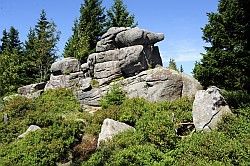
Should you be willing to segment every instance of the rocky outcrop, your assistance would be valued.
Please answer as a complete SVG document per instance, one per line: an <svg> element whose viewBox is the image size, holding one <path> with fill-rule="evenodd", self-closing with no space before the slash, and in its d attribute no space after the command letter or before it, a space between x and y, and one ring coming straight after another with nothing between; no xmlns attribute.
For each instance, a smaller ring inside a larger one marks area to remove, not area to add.
<svg viewBox="0 0 250 166"><path fill-rule="evenodd" d="M100 146L102 141L105 141L109 139L110 140L112 140L112 136L124 131L129 130L127 129L131 129L135 130L134 128L124 123L119 122L108 118L104 120L103 123L102 128L101 126L101 131L99 135L97 146Z"/></svg>
<svg viewBox="0 0 250 166"><path fill-rule="evenodd" d="M217 124L221 119L223 115L230 113L231 113L231 111L224 98L221 94L219 88L213 86L213 87L210 88L206 90L201 90L196 93L195 98L193 105L193 109L192 112L193 116L193 120L196 130L199 131L203 130L204 131L209 131L215 128L216 128Z"/></svg>
<svg viewBox="0 0 250 166"><path fill-rule="evenodd" d="M44 93L44 87L45 89L46 82L42 82L40 83L27 85L22 87L18 88L17 93L21 95L28 98L34 98L40 96L43 91Z"/></svg>
<svg viewBox="0 0 250 166"><path fill-rule="evenodd" d="M95 79L97 79L101 86L109 84L113 80L122 76L125 77L130 77L135 75L149 68L153 68L157 65L162 65L162 61L160 55L158 47L154 46L154 44L164 39L164 35L151 32L137 28L122 28L114 27L109 29L107 33L102 36L102 40L97 43L96 49L97 53L92 53L88 58L87 63L82 65L82 70L86 76L91 76Z"/></svg>
<svg viewBox="0 0 250 166"><path fill-rule="evenodd" d="M203 88L199 82L194 78L184 73L181 73L182 80L183 84L182 91L182 97L187 97L191 98L195 96L195 95L198 90L202 90Z"/></svg>
<svg viewBox="0 0 250 166"><path fill-rule="evenodd" d="M30 125L30 127L26 130L27 131L17 137L20 139L23 138L28 134L28 132L39 130L41 130L41 128L39 126L35 125Z"/></svg>
<svg viewBox="0 0 250 166"><path fill-rule="evenodd" d="M70 57L62 59L52 64L50 80L40 88L40 84L34 84L20 88L18 92L24 96L31 97L40 95L45 90L60 88L67 88L72 90L77 96L82 105L95 106L99 106L99 102L109 89L109 84L113 82L117 82L123 85L125 91L128 97L142 97L150 101L155 101L160 102L166 100L175 100L185 96L191 97L195 95L196 91L201 89L199 82L187 75L162 67L162 60L160 56L159 48L153 45L164 39L164 35L160 33L153 33L143 29L135 28L113 27L108 30L97 44L96 49L97 52L89 55L86 63L82 64L75 58Z"/></svg>
<svg viewBox="0 0 250 166"><path fill-rule="evenodd" d="M80 71L80 63L77 59L70 57L66 58L65 58L52 64L51 69L50 69L53 75L55 76L64 74L75 73Z"/></svg>
<svg viewBox="0 0 250 166"><path fill-rule="evenodd" d="M162 67L157 67L157 68L145 71L144 71L133 77L130 77L118 82L120 83L124 86L124 90L129 98L136 97L141 97L146 99L149 101L154 101L161 102L167 100L174 100L179 99L182 95L182 90L183 84L181 74L173 70Z"/></svg>

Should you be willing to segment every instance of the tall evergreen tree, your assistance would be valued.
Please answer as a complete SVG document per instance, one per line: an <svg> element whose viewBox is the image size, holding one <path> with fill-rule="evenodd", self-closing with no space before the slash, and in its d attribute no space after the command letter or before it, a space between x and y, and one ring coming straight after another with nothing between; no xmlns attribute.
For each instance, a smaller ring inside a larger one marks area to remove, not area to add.
<svg viewBox="0 0 250 166"><path fill-rule="evenodd" d="M183 73L184 71L182 64L180 67L180 72Z"/></svg>
<svg viewBox="0 0 250 166"><path fill-rule="evenodd" d="M4 52L4 51L8 46L9 48L9 43L10 43L7 30L5 28L3 31L3 37L1 38L0 53Z"/></svg>
<svg viewBox="0 0 250 166"><path fill-rule="evenodd" d="M201 60L201 62L197 62L193 71L194 77L198 79L203 86L207 87L213 85L230 90L237 90L241 89L246 90L250 92L250 42L250 1L246 0L220 0L218 7L218 13L208 13L208 19L209 23L202 28L204 41L211 44L211 46L205 48L206 52Z"/></svg>
<svg viewBox="0 0 250 166"><path fill-rule="evenodd" d="M37 61L38 57L35 46L36 42L36 35L34 29L31 29L31 27L27 36L27 41L25 41L24 46L24 53L26 57L27 61L26 62L26 67L27 65L26 72L27 72L31 83L32 83L36 82L39 74L39 68L37 66Z"/></svg>
<svg viewBox="0 0 250 166"><path fill-rule="evenodd" d="M114 0L114 4L112 5L110 9L107 10L107 28L114 27L133 27L137 26L137 23L134 23L134 18L136 17L132 14L131 16L130 14L127 10L127 6L123 4L123 0Z"/></svg>
<svg viewBox="0 0 250 166"><path fill-rule="evenodd" d="M169 67L170 69L178 71L175 60L171 58L170 57L168 69Z"/></svg>
<svg viewBox="0 0 250 166"><path fill-rule="evenodd" d="M28 76L26 72L26 68L25 63L26 59L23 52L22 44L19 39L19 34L18 30L13 27L11 27L9 32L8 33L5 29L3 32L3 36L2 40L4 38L2 45L3 50L2 51L0 58L0 95L2 95L8 92L12 92L16 90L19 87L28 83Z"/></svg>
<svg viewBox="0 0 250 166"><path fill-rule="evenodd" d="M41 14L36 26L35 27L34 32L35 34L34 41L26 41L29 42L34 42L34 49L35 51L32 56L34 56L36 59L37 68L39 72L39 76L37 76L37 80L40 81L45 81L49 78L49 73L48 73L52 63L57 59L57 57L56 53L57 49L56 45L59 39L60 32L56 30L56 26L53 21L49 22L46 16L46 14L44 10L42 10Z"/></svg>
<svg viewBox="0 0 250 166"><path fill-rule="evenodd" d="M76 57L78 59L82 58L78 56L79 54L78 55L79 39L79 35L78 24L78 20L75 20L74 23L74 27L72 28L73 34L68 40L66 43L64 50L63 56L66 57Z"/></svg>
<svg viewBox="0 0 250 166"><path fill-rule="evenodd" d="M72 38L71 36L66 44L63 55L64 57L73 56L79 59L82 63L86 62L88 55L94 52L95 50L96 44L100 39L101 36L104 32L105 20L104 9L105 8L101 7L102 0L84 0L84 4L81 5L80 12L80 16L78 20L78 24L76 21L73 28L73 33Z"/></svg>

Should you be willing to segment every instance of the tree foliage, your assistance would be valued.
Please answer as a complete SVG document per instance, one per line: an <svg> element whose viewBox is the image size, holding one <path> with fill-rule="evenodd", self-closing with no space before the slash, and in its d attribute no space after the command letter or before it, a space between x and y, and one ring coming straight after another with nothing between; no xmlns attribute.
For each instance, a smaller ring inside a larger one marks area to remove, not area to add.
<svg viewBox="0 0 250 166"><path fill-rule="evenodd" d="M111 27L133 27L137 26L137 23L134 23L134 18L136 17L132 14L131 16L130 14L127 10L127 6L123 4L123 0L114 0L114 4L112 5L110 9L107 10L107 29Z"/></svg>
<svg viewBox="0 0 250 166"><path fill-rule="evenodd" d="M34 56L33 58L37 59L36 60L36 67L38 72L38 76L36 76L37 80L40 81L45 81L48 79L49 73L48 74L51 65L57 58L56 52L57 50L56 45L59 39L60 32L56 30L56 26L54 22L53 21L51 22L47 20L46 14L44 10L41 11L40 17L36 25L34 30L35 36L31 32L29 40L26 44L30 47L34 47L34 48L30 56Z"/></svg>
<svg viewBox="0 0 250 166"><path fill-rule="evenodd" d="M12 26L8 33L5 29L3 32L3 37L1 38L2 44L1 43L0 64L0 96L8 92L12 92L16 90L19 87L28 83L29 83L28 74L26 71L27 67L26 65L27 59L23 51L22 44L19 39L19 33L17 29L16 29Z"/></svg>
<svg viewBox="0 0 250 166"><path fill-rule="evenodd" d="M102 0L84 0L84 2L81 6L80 11L80 15L79 19L75 20L74 27L72 28L73 34L68 40L65 47L63 55L65 57L71 57L73 56L80 60L81 64L82 63L86 62L88 55L94 52L95 50L96 44L100 39L101 36L104 32L105 21L104 8L101 6Z"/></svg>
<svg viewBox="0 0 250 166"><path fill-rule="evenodd" d="M209 23L205 25L202 29L203 33L203 37L202 37L205 42L210 43L210 46L205 47L206 52L200 62L196 62L195 67L193 71L194 77L198 79L205 88L211 85L215 85L221 88L224 88L228 90L246 90L250 93L250 67L249 69L250 58L250 2L243 0L220 0L218 7L218 13L208 13L208 19Z"/></svg>
<svg viewBox="0 0 250 166"><path fill-rule="evenodd" d="M168 68L170 68L170 69L178 71L178 69L176 65L176 63L174 59L170 58Z"/></svg>

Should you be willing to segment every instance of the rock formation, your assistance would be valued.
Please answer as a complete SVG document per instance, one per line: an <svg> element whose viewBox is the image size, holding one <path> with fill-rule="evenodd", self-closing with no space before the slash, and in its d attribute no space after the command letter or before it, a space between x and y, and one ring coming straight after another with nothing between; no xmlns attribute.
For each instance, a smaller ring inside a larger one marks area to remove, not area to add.
<svg viewBox="0 0 250 166"><path fill-rule="evenodd" d="M101 126L101 131L99 135L98 142L97 146L100 146L101 145L101 141L112 140L112 136L124 131L129 130L127 129L131 129L135 130L134 128L124 123L119 122L108 118L104 120L103 123L102 128Z"/></svg>
<svg viewBox="0 0 250 166"><path fill-rule="evenodd" d="M214 86L211 87L206 90L201 90L196 93L195 98L193 105L193 109L192 112L193 116L193 120L196 130L199 131L203 130L204 131L209 131L217 127L217 123L221 120L222 116L226 114L231 113L231 111L224 98L220 93L220 89Z"/></svg>
<svg viewBox="0 0 250 166"><path fill-rule="evenodd" d="M35 125L30 125L28 129L26 130L27 131L22 134L18 136L19 139L24 138L28 133L29 132L38 130L42 130L41 129L39 126Z"/></svg>
<svg viewBox="0 0 250 166"><path fill-rule="evenodd" d="M74 58L65 58L52 64L51 69L52 73L49 80L46 85L41 91L51 89L55 89L60 87L71 89L77 96L82 105L98 106L101 98L109 89L109 84L115 81L118 82L124 86L124 90L128 97L143 97L150 101L154 101L175 100L185 96L191 97L195 95L196 91L202 89L202 88L198 81L191 77L182 73L177 72L173 70L161 67L162 63L158 47L153 45L156 43L164 39L164 35L160 33L153 33L143 29L135 28L113 27L108 30L97 44L96 49L96 53L89 55L86 63L80 65L79 61ZM36 88L33 88L40 84L35 84L28 87L23 87L18 90L19 94L26 96L38 96L34 94Z"/></svg>

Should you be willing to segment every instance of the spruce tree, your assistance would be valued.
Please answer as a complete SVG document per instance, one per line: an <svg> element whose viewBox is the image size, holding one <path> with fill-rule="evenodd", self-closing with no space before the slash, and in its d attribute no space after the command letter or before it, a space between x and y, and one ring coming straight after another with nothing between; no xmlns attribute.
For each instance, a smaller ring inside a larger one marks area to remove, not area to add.
<svg viewBox="0 0 250 166"><path fill-rule="evenodd" d="M134 18L136 17L132 14L131 16L130 14L127 10L127 6L123 4L123 0L114 0L114 4L112 5L110 9L107 10L107 28L114 27L133 27L137 26L137 23L134 23Z"/></svg>
<svg viewBox="0 0 250 166"><path fill-rule="evenodd" d="M40 17L34 30L35 34L34 45L34 49L35 51L33 55L36 59L37 68L39 72L39 76L37 76L37 80L40 81L45 81L48 79L49 75L49 70L51 66L51 65L57 58L57 57L56 53L57 49L56 45L59 39L60 32L56 30L56 26L53 21L49 22L46 16L46 14L44 10L41 11Z"/></svg>
<svg viewBox="0 0 250 166"><path fill-rule="evenodd" d="M195 67L193 71L194 77L198 79L204 87L209 87L207 86L213 85L229 90L246 90L250 92L250 42L250 1L244 0L220 0L218 7L218 13L208 13L208 22L202 30L203 32L203 40L212 46L205 47L206 52L200 62L196 62Z"/></svg>
<svg viewBox="0 0 250 166"><path fill-rule="evenodd" d="M0 95L2 95L9 92L13 92L17 90L18 87L28 84L29 82L28 76L26 70L27 68L25 64L27 64L26 61L27 60L25 56L23 51L22 44L19 39L19 34L18 30L13 27L11 27L9 32L8 33L5 29L3 32L3 42L1 48L3 48L2 51L0 58Z"/></svg>
<svg viewBox="0 0 250 166"><path fill-rule="evenodd" d="M74 23L74 27L72 28L73 34L68 40L66 43L64 50L63 56L66 57L76 57L78 59L82 58L78 56L79 39L78 23L78 20L75 20Z"/></svg>
<svg viewBox="0 0 250 166"><path fill-rule="evenodd" d="M175 60L171 58L170 57L168 68L170 68L170 69L178 71Z"/></svg>
<svg viewBox="0 0 250 166"><path fill-rule="evenodd" d="M4 29L3 32L3 37L1 38L0 53L2 53L5 51L3 50L7 50L5 49L9 47L9 42L10 44L9 40L8 33L6 29Z"/></svg>
<svg viewBox="0 0 250 166"><path fill-rule="evenodd" d="M84 4L81 5L80 12L80 16L78 20L78 23L75 22L73 29L73 35L69 39L64 50L63 56L66 57L73 56L80 60L81 64L82 63L86 62L88 55L94 52L95 52L96 43L99 41L101 36L104 32L105 20L104 9L101 5L102 1L100 0L84 0Z"/></svg>

